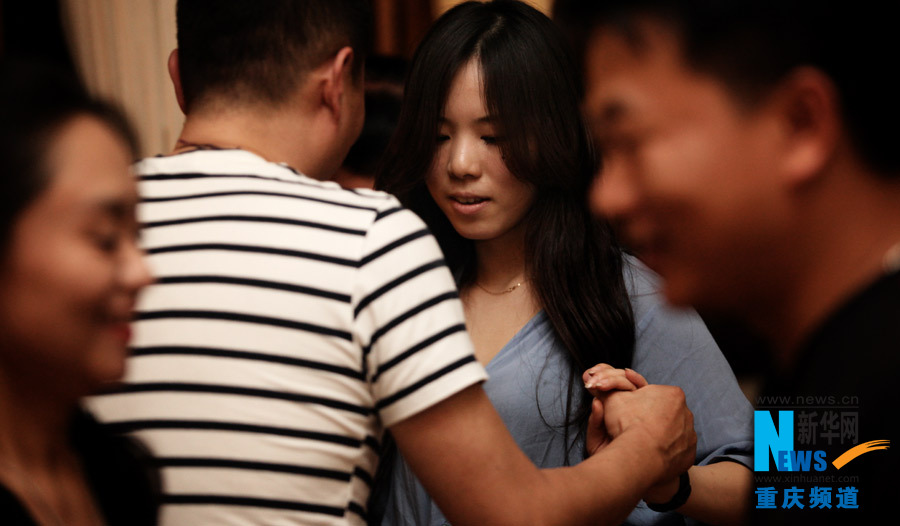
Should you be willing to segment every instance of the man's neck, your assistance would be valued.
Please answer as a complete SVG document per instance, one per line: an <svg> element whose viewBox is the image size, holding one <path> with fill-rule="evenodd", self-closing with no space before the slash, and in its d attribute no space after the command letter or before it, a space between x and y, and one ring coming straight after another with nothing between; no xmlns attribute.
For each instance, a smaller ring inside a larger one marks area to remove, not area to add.
<svg viewBox="0 0 900 526"><path fill-rule="evenodd" d="M793 366L802 347L819 327L842 305L885 273L885 255L900 239L900 209L896 204L900 199L900 183L889 184L868 173L863 187L845 188L838 186L833 194L841 197L828 202L823 200L816 211L798 230L796 249L789 259L796 270L781 283L778 301L771 301L773 308L758 318L760 328L770 335L773 345L779 350L778 361L786 370Z"/></svg>
<svg viewBox="0 0 900 526"><path fill-rule="evenodd" d="M306 175L320 179L327 179L331 176L327 152L321 131L316 122L316 115L286 105L275 109L233 108L207 107L202 110L188 114L184 126L172 153L186 150L200 145L225 149L238 148L251 152L271 162L284 163Z"/></svg>

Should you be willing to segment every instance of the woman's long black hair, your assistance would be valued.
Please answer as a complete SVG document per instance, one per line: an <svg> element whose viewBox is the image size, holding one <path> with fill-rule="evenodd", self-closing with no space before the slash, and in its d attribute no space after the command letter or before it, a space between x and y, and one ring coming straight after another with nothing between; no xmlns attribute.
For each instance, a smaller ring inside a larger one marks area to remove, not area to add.
<svg viewBox="0 0 900 526"><path fill-rule="evenodd" d="M544 14L518 1L497 1L490 3L467 2L450 9L433 26L415 53L406 84L404 102L396 130L376 176L376 187L397 195L403 204L420 215L437 238L460 287L473 283L475 260L473 242L458 234L430 196L424 181L435 156L439 124L451 82L461 67L475 58L482 67L486 105L490 114L498 119L501 149L510 172L535 188L536 201L526 217L525 259L537 298L567 352L570 369L564 430L567 449L573 446L568 429L575 424L580 435L584 431L590 411L590 395L580 387L582 371L602 361L622 368L631 364L635 337L634 319L623 278L623 256L607 223L591 216L585 199L598 163L580 112L577 70L564 37Z"/></svg>

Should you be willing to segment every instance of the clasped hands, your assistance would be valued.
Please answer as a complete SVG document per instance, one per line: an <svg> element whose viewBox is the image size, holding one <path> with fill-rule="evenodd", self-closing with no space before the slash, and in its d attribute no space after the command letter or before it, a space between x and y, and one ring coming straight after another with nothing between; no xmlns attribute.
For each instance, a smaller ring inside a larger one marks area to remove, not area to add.
<svg viewBox="0 0 900 526"><path fill-rule="evenodd" d="M662 385L650 385L642 375L630 369L618 369L606 364L599 364L585 371L583 378L585 386L594 397L586 438L586 450L590 456L615 440L640 439L648 444L647 459L652 462L654 454L661 462L660 476L643 496L646 502L667 502L678 490L678 478L681 473L689 469L695 461L697 437L693 425L693 415L686 405L683 391L678 387Z"/></svg>

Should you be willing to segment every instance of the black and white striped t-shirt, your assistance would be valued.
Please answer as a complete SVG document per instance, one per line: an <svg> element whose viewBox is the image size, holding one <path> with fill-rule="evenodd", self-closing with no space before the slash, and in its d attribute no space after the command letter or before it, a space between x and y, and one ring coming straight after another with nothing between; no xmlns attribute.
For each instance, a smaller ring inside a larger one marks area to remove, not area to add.
<svg viewBox="0 0 900 526"><path fill-rule="evenodd" d="M93 399L90 407L115 430L134 433L150 447L162 470L165 497L161 525L362 524L382 430L487 377L474 356L455 287L437 244L420 220L389 195L377 192L341 190L336 184L318 182L242 150L202 150L138 162L142 239L157 281L142 294L134 326L134 355L129 361L124 387L118 392Z"/></svg>

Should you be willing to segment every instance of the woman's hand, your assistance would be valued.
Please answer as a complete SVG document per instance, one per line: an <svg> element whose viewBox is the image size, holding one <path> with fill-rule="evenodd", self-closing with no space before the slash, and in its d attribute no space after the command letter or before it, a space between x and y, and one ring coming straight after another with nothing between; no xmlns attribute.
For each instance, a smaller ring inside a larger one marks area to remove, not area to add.
<svg viewBox="0 0 900 526"><path fill-rule="evenodd" d="M592 455L607 445L612 439L608 432L604 423L604 410L603 403L611 391L631 391L648 385L646 379L638 373L630 369L618 369L604 363L593 366L583 373L583 379L586 389L595 397L592 403L591 414L589 418L585 445L587 457Z"/></svg>
<svg viewBox="0 0 900 526"><path fill-rule="evenodd" d="M631 391L648 385L647 380L641 375L630 368L618 369L602 362L587 370L583 375L583 379L585 386L592 395L599 397L605 393L615 390L624 391Z"/></svg>

